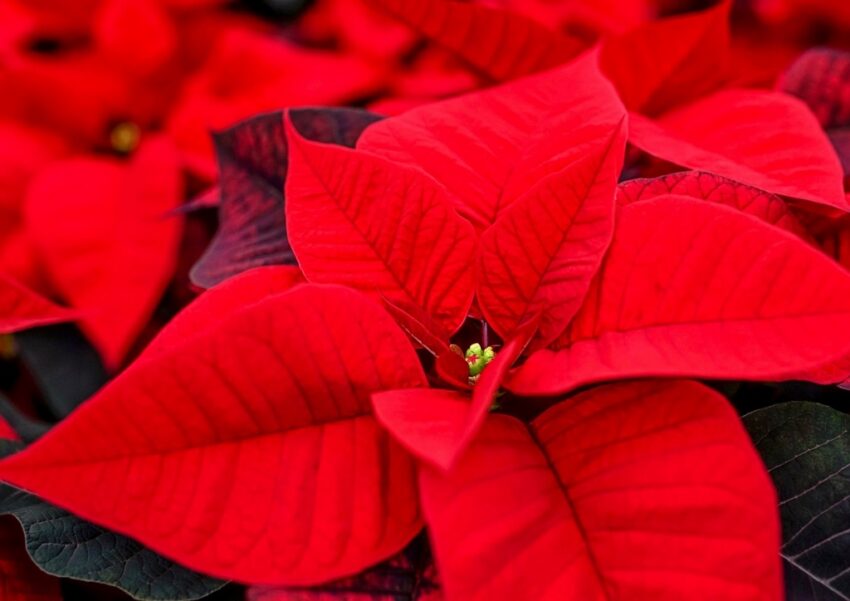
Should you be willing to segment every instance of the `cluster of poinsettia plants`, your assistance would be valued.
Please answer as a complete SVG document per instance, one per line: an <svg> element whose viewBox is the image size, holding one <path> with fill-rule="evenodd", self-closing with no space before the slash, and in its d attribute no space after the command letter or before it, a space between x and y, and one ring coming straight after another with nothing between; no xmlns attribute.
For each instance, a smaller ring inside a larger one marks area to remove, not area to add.
<svg viewBox="0 0 850 601"><path fill-rule="evenodd" d="M438 101L388 99L394 110L283 105L214 134L218 171L214 190L182 212L218 210L218 230L190 272L201 294L172 317L122 371L109 374L133 341L95 351L71 324L78 320L103 343L121 320L60 304L8 276L0 277L0 332L16 334L3 352L10 367L22 364L64 419L50 428L0 398L0 598L60 600L59 580L106 584L137 599L362 600L850 600L850 286L850 200L844 187L850 167L850 53L824 48L806 51L769 89L742 88L731 70L730 2L589 37L546 23L543 2L520 14L497 4L441 0L370 0L371 10L382 10L456 62L438 89L476 88ZM76 366L106 358L95 375ZM64 594L99 596L98 586Z"/></svg>

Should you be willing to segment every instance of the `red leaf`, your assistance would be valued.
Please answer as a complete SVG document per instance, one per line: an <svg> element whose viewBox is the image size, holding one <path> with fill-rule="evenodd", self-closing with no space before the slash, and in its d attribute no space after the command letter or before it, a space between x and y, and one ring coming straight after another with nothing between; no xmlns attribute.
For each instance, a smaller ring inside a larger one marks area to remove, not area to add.
<svg viewBox="0 0 850 601"><path fill-rule="evenodd" d="M371 4L392 14L421 33L454 53L479 72L495 81L505 81L547 69L563 63L578 54L583 47L579 41L549 29L519 14L487 7L448 0L368 0Z"/></svg>
<svg viewBox="0 0 850 601"><path fill-rule="evenodd" d="M0 273L0 334L8 334L18 331L45 325L73 320L78 316L75 312L55 304L4 275Z"/></svg>
<svg viewBox="0 0 850 601"><path fill-rule="evenodd" d="M472 386L469 383L469 365L464 357L458 352L455 352L460 348L456 347L454 349L449 348L436 356L434 367L436 373L442 382L454 388L461 390L471 390Z"/></svg>
<svg viewBox="0 0 850 601"><path fill-rule="evenodd" d="M395 320L415 343L437 357L449 352L449 340L452 333L444 329L429 316L425 310L413 304L395 301L383 297L385 307Z"/></svg>
<svg viewBox="0 0 850 601"><path fill-rule="evenodd" d="M508 384L511 390L526 394L553 394L594 382L623 378L685 375L706 378L761 380L803 379L825 384L838 382L850 375L850 342L834 332L850 331L850 275L822 253L795 236L728 207L689 200L673 196L628 205L621 212L613 241L600 274L573 322L552 348L533 354Z"/></svg>
<svg viewBox="0 0 850 601"><path fill-rule="evenodd" d="M10 440L15 441L19 440L19 436L3 417L0 417L0 439L5 440ZM4 598L0 596L0 600Z"/></svg>
<svg viewBox="0 0 850 601"><path fill-rule="evenodd" d="M62 138L45 131L28 127L12 121L0 121L0 157L3 167L0 177L0 235L18 226L20 209L28 186L33 176L52 162L67 152L66 144Z"/></svg>
<svg viewBox="0 0 850 601"><path fill-rule="evenodd" d="M5 601L61 601L63 597L60 593L59 580L48 575L37 568L27 554L25 547L25 541L18 523L11 518L0 518L0 600Z"/></svg>
<svg viewBox="0 0 850 601"><path fill-rule="evenodd" d="M539 314L520 325L516 336L498 352L493 361L485 367L477 383L473 386L471 402L464 394L454 391L439 389L416 389L385 391L372 394L372 400L376 417L403 445L419 458L434 464L444 470L449 470L463 453L480 429L506 374L534 336L540 323Z"/></svg>
<svg viewBox="0 0 850 601"><path fill-rule="evenodd" d="M171 320L166 328L161 331L146 348L140 358L168 352L192 337L203 334L210 328L215 328L222 318L274 295L282 293L305 281L299 269L291 266L267 266L253 269L236 276L204 292Z"/></svg>
<svg viewBox="0 0 850 601"><path fill-rule="evenodd" d="M506 340L519 324L536 314L542 314L536 347L546 346L562 332L579 308L610 243L614 228L614 196L623 162L626 139L625 122L613 125L596 145L585 150L584 156L538 182L504 211L494 225L482 234L477 295L481 309L489 324Z"/></svg>
<svg viewBox="0 0 850 601"><path fill-rule="evenodd" d="M217 325L173 348L134 364L90 401L28 449L0 463L0 477L90 521L125 534L197 571L243 582L294 585L308 585L353 574L396 553L421 529L412 459L380 429L371 414L370 393L427 384L416 356L404 335L378 305L355 292L341 287L301 286L291 292L270 297L220 319Z"/></svg>
<svg viewBox="0 0 850 601"><path fill-rule="evenodd" d="M27 228L45 263L53 284L70 305L85 312L81 325L110 367L117 366L152 313L173 273L182 229L181 219L163 217L182 200L182 180L175 151L164 140L156 139L145 144L129 164L98 158L76 158L58 163L43 172L31 187L26 208Z"/></svg>
<svg viewBox="0 0 850 601"><path fill-rule="evenodd" d="M729 12L732 1L722 0L716 6L704 11L664 19L648 23L623 34L610 38L602 44L601 59L602 70L611 79L628 109L650 115L656 115L676 106L696 99L720 87L726 76L730 57Z"/></svg>
<svg viewBox="0 0 850 601"><path fill-rule="evenodd" d="M655 122L634 113L630 118L630 142L652 155L692 169L708 171L770 192L845 210L849 209L843 190L843 173L835 152L815 119L801 102L783 94L759 91L730 90L717 93L666 115Z"/></svg>
<svg viewBox="0 0 850 601"><path fill-rule="evenodd" d="M316 282L344 284L393 301L416 305L449 332L454 332L465 318L472 300L474 284L473 264L477 242L472 225L455 213L445 190L416 169L395 165L372 154L307 141L288 123L290 162L286 188L286 214L289 240L307 280Z"/></svg>
<svg viewBox="0 0 850 601"><path fill-rule="evenodd" d="M169 117L166 129L197 170L214 172L212 147L209 132L231 127L239 121L261 113L278 110L283 106L315 106L347 104L376 93L385 84L384 66L356 55L308 48L289 42L282 36L232 27L234 13L224 13L225 31L216 42L202 68L186 81L181 97ZM198 41L209 46L209 40L203 36Z"/></svg>
<svg viewBox="0 0 850 601"><path fill-rule="evenodd" d="M549 600L580 599L584 600L711 601L775 601L782 598L778 516L773 486L734 411L720 395L697 383L681 381L672 383L640 382L597 388L560 403L528 425L506 415L491 416L466 455L448 475L426 468L421 475L422 499L446 596L453 599L496 601L522 599Z"/></svg>
<svg viewBox="0 0 850 601"><path fill-rule="evenodd" d="M596 55L592 53L566 66L510 84L412 110L398 117L386 119L367 128L358 142L358 148L383 156L395 162L424 170L452 192L459 211L481 231L495 222L500 213L542 179L561 170L600 142L609 138L611 130L624 118L625 112L612 87L598 71Z"/></svg>
<svg viewBox="0 0 850 601"><path fill-rule="evenodd" d="M824 128L841 127L850 125L850 53L824 48L810 49L800 56L786 71L779 82L778 88L803 100L810 108Z"/></svg>
<svg viewBox="0 0 850 601"><path fill-rule="evenodd" d="M171 17L159 1L151 0L107 0L103 2L92 24L92 30L98 49L121 69L136 76L148 76L166 65L168 61L173 59L178 47L178 35Z"/></svg>
<svg viewBox="0 0 850 601"><path fill-rule="evenodd" d="M373 394L372 399L376 419L406 448L419 458L432 463L441 469L449 470L467 442L467 429L472 420L472 407L466 395L455 390L415 388L411 389L386 391Z"/></svg>
<svg viewBox="0 0 850 601"><path fill-rule="evenodd" d="M809 241L811 235L790 210L786 202L777 196L749 186L706 172L688 171L675 173L655 178L630 180L620 185L617 194L617 201L620 206L671 195L703 200L728 206L757 217L764 221L793 233Z"/></svg>
<svg viewBox="0 0 850 601"><path fill-rule="evenodd" d="M292 264L295 260L286 235L284 184L286 178L289 152L283 125L283 114L279 111L252 118L214 136L220 172L220 190L219 229L209 247L190 273L193 283L206 289L246 269L271 264ZM380 117L366 111L351 109L297 109L288 112L302 134L313 140L353 147L361 131Z"/></svg>

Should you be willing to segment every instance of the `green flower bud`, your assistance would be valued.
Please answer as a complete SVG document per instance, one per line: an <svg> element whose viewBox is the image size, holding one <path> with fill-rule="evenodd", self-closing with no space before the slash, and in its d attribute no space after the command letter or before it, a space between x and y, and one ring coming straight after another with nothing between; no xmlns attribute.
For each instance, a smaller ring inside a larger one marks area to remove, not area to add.
<svg viewBox="0 0 850 601"><path fill-rule="evenodd" d="M495 357L495 353L492 347L489 346L483 350L479 343L474 343L469 347L465 353L465 358L468 364L470 380L474 382L483 370L485 366L489 364Z"/></svg>

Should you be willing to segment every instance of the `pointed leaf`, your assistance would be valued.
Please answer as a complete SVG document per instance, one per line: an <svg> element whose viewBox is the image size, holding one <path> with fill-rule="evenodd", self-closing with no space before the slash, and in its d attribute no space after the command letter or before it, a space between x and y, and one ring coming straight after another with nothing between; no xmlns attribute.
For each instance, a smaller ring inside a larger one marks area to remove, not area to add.
<svg viewBox="0 0 850 601"><path fill-rule="evenodd" d="M478 266L479 274L477 296L481 309L489 324L505 339L511 337L519 324L537 314L542 315L536 346L545 347L562 332L579 308L612 238L614 227L614 196L623 162L626 139L625 123L621 122L608 131L608 136L581 158L539 182L510 206L482 236Z"/></svg>
<svg viewBox="0 0 850 601"><path fill-rule="evenodd" d="M455 54L481 74L495 81L505 81L547 69L562 64L579 53L583 46L579 41L547 28L519 14L504 10L449 0L368 0L371 4L386 11Z"/></svg>
<svg viewBox="0 0 850 601"><path fill-rule="evenodd" d="M227 280L204 292L174 317L169 323L151 342L145 349L140 358L148 358L157 354L165 353L179 346L192 337L204 334L208 329L216 327L223 318L274 295L280 294L305 281L299 269L293 266L268 266L251 269Z"/></svg>
<svg viewBox="0 0 850 601"><path fill-rule="evenodd" d="M438 357L449 351L449 340L452 334L431 318L425 310L413 304L390 300L384 296L383 301L386 309L412 340L433 355Z"/></svg>
<svg viewBox="0 0 850 601"><path fill-rule="evenodd" d="M612 80L627 109L649 115L655 115L695 99L718 88L726 78L730 56L729 14L731 1L723 0L707 10L649 22L623 34L609 38L602 44L601 65L604 73Z"/></svg>
<svg viewBox="0 0 850 601"><path fill-rule="evenodd" d="M630 118L630 143L657 157L692 169L708 171L769 192L844 210L850 209L843 191L843 171L834 150L814 117L800 101L789 96L772 92L736 90L729 90L714 94L670 113L655 121L633 114Z"/></svg>
<svg viewBox="0 0 850 601"><path fill-rule="evenodd" d="M469 382L469 365L459 348L455 346L451 347L437 355L434 365L434 370L442 382L450 386L459 390L471 390L472 387Z"/></svg>
<svg viewBox="0 0 850 601"><path fill-rule="evenodd" d="M176 347L134 364L89 402L28 449L0 463L0 477L90 521L129 536L192 569L215 576L247 582L298 585L313 584L355 573L398 552L421 528L411 458L380 429L371 414L369 395L375 391L427 384L410 343L379 305L354 292L340 287L301 286L287 293L275 295L222 318L218 325Z"/></svg>
<svg viewBox="0 0 850 601"><path fill-rule="evenodd" d="M850 539L847 528L850 511L850 493L848 463L850 456L850 416L820 404L807 402L790 402L761 409L745 416L744 421L773 479L779 495L783 532L782 556L784 560L788 600L809 599L850 600Z"/></svg>
<svg viewBox="0 0 850 601"><path fill-rule="evenodd" d="M219 229L209 248L194 267L191 274L192 281L200 287L208 288L249 268L273 264L294 264L294 256L287 240L283 192L289 154L283 124L283 113L279 111L247 120L214 136L219 166L220 189ZM302 134L310 139L353 147L361 131L381 117L367 111L352 109L299 109L290 111L291 118Z"/></svg>
<svg viewBox="0 0 850 601"><path fill-rule="evenodd" d="M673 195L699 199L732 207L760 218L766 222L791 232L807 240L811 239L811 235L795 216L785 201L777 196L711 173L696 171L685 171L652 178L631 180L619 185L617 199L619 206L652 199L660 196Z"/></svg>
<svg viewBox="0 0 850 601"><path fill-rule="evenodd" d="M7 276L0 274L0 334L7 334L34 327L71 320L77 317L74 311L59 306Z"/></svg>
<svg viewBox="0 0 850 601"><path fill-rule="evenodd" d="M583 306L565 333L549 349L536 352L507 383L512 390L526 394L553 394L593 382L630 377L688 375L705 378L760 380L802 379L822 383L840 382L850 374L850 341L834 333L850 327L850 274L823 254L795 236L728 207L673 197L661 197L623 207L608 256Z"/></svg>
<svg viewBox="0 0 850 601"><path fill-rule="evenodd" d="M99 390L108 380L108 375L97 351L74 324L59 324L21 332L15 335L15 342L22 360L41 391L46 406L57 420L67 417L73 410Z"/></svg>
<svg viewBox="0 0 850 601"><path fill-rule="evenodd" d="M471 267L477 243L473 227L453 210L449 196L441 186L416 169L396 165L371 154L308 141L290 127L288 131L291 151L289 173L286 184L288 235L300 266L309 281L344 284L394 302L417 306L449 332L454 332L464 320L472 301L475 274Z"/></svg>
<svg viewBox="0 0 850 601"><path fill-rule="evenodd" d="M542 179L560 170L609 137L612 129L624 118L625 112L612 86L599 72L596 54L591 53L566 66L506 85L419 108L370 126L358 142L358 148L383 156L395 162L424 170L452 192L458 211L482 230L495 222L500 213Z"/></svg>
<svg viewBox="0 0 850 601"><path fill-rule="evenodd" d="M0 440L7 440L16 441L20 439L17 433L6 419L4 416L0 416ZM5 400L5 397L1 397Z"/></svg>
<svg viewBox="0 0 850 601"><path fill-rule="evenodd" d="M824 128L850 126L850 53L826 48L815 48L803 53L787 70L783 75L778 86L780 90L798 97L807 104Z"/></svg>
<svg viewBox="0 0 850 601"><path fill-rule="evenodd" d="M22 527L24 537L18 544L19 551L26 554L43 571L54 576L104 584L117 587L142 601L186 601L203 597L221 588L224 582L197 574L173 563L143 547L139 543L86 522L31 495L8 486L0 486L0 516L7 515L19 521L14 527L18 533ZM0 457L20 451L22 444L0 449Z"/></svg>
<svg viewBox="0 0 850 601"><path fill-rule="evenodd" d="M733 410L720 395L695 382L679 381L670 383L638 382L596 388L560 403L527 425L507 415L492 415L464 457L448 475L426 467L420 479L424 509L447 597L472 601L585 599L602 601L615 599L776 601L781 598L781 572L778 555L779 534L775 496L769 480Z"/></svg>
<svg viewBox="0 0 850 601"><path fill-rule="evenodd" d="M495 399L506 374L534 336L540 324L540 316L538 315L520 325L516 336L499 350L492 362L486 366L472 389L471 399L465 394L450 390L436 389L413 389L378 392L372 395L372 401L377 419L386 428L409 450L419 458L429 462L446 471L451 469L478 432Z"/></svg>
<svg viewBox="0 0 850 601"><path fill-rule="evenodd" d="M86 312L81 322L82 329L97 347L108 367L116 368L150 317L173 273L181 234L182 220L163 216L182 201L182 178L176 153L165 139L153 139L141 147L128 164L101 158L74 158L56 164L42 172L30 188L26 209L27 227L58 291L72 306Z"/></svg>

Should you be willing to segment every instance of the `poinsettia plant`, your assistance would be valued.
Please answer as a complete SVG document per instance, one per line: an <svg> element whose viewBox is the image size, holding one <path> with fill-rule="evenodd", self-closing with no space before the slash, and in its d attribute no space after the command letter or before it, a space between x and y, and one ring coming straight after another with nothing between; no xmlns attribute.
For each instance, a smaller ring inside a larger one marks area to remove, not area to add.
<svg viewBox="0 0 850 601"><path fill-rule="evenodd" d="M847 416L813 402L773 404L740 419L727 391L746 382L802 381L831 392L850 380L850 275L830 241L846 228L842 165L829 138L807 105L780 92L737 89L717 65L728 52L728 2L614 35L584 53L571 37L496 8L444 1L374 0L456 54L493 86L386 118L358 108L292 108L259 116L214 136L220 169L220 229L191 275L205 291L167 325L128 368L49 432L0 425L0 453L0 510L21 522L32 560L52 574L115 585L141 599L191 599L212 593L229 581L249 585L248 599L637 599L774 600L806 594L848 598L844 519ZM0 334L80 318L13 282L0 279ZM54 583L34 581L33 594L55 599ZM43 524L68 523L62 535ZM101 564L79 561L90 552Z"/></svg>

